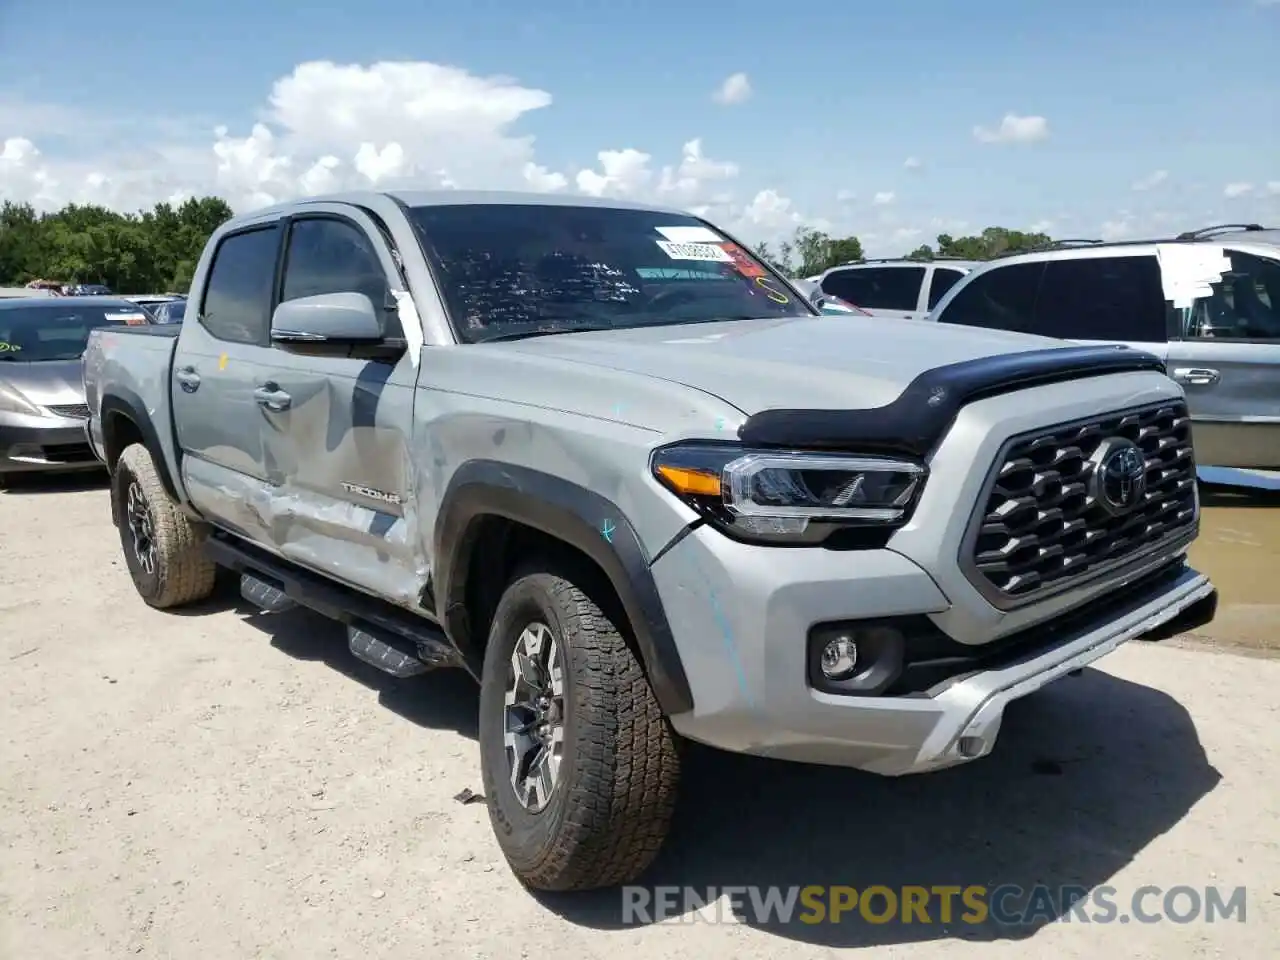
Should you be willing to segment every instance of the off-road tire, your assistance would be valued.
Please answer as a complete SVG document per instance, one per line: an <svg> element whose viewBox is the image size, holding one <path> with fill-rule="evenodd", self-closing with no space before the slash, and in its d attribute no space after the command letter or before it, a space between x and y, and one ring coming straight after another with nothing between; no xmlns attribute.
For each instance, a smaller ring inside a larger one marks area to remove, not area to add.
<svg viewBox="0 0 1280 960"><path fill-rule="evenodd" d="M546 563L522 567L507 586L493 618L481 675L479 738L483 781L491 822L500 846L514 874L528 888L546 891L583 890L621 885L636 879L653 861L666 837L675 805L679 775L679 741L659 707L641 665L615 625L574 582L574 574L562 565ZM545 809L533 814L523 806L513 790L504 747L506 683L512 652L525 626L535 618L550 627L559 647L564 680L564 752L557 784Z"/></svg>
<svg viewBox="0 0 1280 960"><path fill-rule="evenodd" d="M140 443L125 448L112 474L111 494L124 556L137 592L148 605L159 609L172 608L209 598L215 587L216 566L203 552L204 531L187 517L166 491L147 448ZM155 557L154 572L145 571L135 549L128 523L128 490L135 481L138 485L151 519Z"/></svg>

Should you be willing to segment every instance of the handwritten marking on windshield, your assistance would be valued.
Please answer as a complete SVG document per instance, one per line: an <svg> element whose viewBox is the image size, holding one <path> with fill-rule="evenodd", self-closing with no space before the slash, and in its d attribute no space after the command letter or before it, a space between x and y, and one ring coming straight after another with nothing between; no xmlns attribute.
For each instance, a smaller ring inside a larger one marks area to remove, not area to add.
<svg viewBox="0 0 1280 960"><path fill-rule="evenodd" d="M0 341L0 353L11 352L18 352L22 349L20 345L12 344L6 342Z"/></svg>
<svg viewBox="0 0 1280 960"><path fill-rule="evenodd" d="M790 302L790 298L777 289L770 285L768 278L761 276L755 278L755 284L764 291L768 299L776 303L782 304L786 304Z"/></svg>

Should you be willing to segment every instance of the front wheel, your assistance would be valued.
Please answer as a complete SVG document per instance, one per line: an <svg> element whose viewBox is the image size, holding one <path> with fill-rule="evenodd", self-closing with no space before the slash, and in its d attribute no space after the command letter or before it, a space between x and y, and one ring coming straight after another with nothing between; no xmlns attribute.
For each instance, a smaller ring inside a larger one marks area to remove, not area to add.
<svg viewBox="0 0 1280 960"><path fill-rule="evenodd" d="M676 736L660 710L639 661L613 623L570 577L547 569L526 568L509 583L494 616L482 669L479 732L482 770L490 817L500 846L514 873L527 887L552 891L583 890L624 884L635 879L655 858L666 836L676 801L679 762Z"/></svg>
<svg viewBox="0 0 1280 960"><path fill-rule="evenodd" d="M153 608L172 608L207 598L214 590L216 567L203 553L203 534L166 491L147 448L141 444L132 444L122 453L113 472L111 489L122 547L130 574L139 595Z"/></svg>

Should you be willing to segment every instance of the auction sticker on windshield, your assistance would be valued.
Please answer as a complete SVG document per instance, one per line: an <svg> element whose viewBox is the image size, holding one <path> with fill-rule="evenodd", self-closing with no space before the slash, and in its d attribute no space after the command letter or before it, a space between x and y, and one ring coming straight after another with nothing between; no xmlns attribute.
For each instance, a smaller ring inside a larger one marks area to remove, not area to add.
<svg viewBox="0 0 1280 960"><path fill-rule="evenodd" d="M718 243L725 239L708 228L703 226L675 226L671 227L658 227L654 229L668 241L679 243Z"/></svg>
<svg viewBox="0 0 1280 960"><path fill-rule="evenodd" d="M762 278L768 276L763 268L751 260L742 248L734 244L726 242L720 246L728 255L738 273L745 277L752 278Z"/></svg>
<svg viewBox="0 0 1280 960"><path fill-rule="evenodd" d="M666 241L656 241L657 245L673 260L725 262L732 262L732 257L720 247L711 243L686 243Z"/></svg>

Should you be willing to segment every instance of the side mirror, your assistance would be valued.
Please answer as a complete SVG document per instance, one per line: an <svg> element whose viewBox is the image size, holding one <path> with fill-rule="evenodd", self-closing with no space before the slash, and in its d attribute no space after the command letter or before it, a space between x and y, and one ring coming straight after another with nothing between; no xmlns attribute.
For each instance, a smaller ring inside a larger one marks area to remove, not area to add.
<svg viewBox="0 0 1280 960"><path fill-rule="evenodd" d="M271 339L274 343L302 346L312 345L316 346L331 345L345 348L360 345L374 345L382 342L384 337L383 329L373 303L367 295L355 292L341 292L324 294L285 301L276 308L271 321Z"/></svg>

